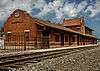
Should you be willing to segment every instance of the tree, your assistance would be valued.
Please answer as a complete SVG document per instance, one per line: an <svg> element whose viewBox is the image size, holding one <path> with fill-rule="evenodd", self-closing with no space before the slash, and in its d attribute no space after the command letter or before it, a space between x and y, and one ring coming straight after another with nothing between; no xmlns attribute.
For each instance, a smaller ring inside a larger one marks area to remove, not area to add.
<svg viewBox="0 0 100 71"><path fill-rule="evenodd" d="M0 30L0 37L3 37L4 33L3 31L3 27L1 27Z"/></svg>

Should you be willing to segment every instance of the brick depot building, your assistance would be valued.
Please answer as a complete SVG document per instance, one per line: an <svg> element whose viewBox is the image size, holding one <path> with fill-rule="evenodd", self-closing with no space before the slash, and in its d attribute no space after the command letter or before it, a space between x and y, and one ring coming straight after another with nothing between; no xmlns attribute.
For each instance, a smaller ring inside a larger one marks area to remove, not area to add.
<svg viewBox="0 0 100 71"><path fill-rule="evenodd" d="M4 42L5 46L23 46L25 42L26 44L24 45L29 46L31 46L35 48L46 48L63 47L70 46L81 45L96 44L97 39L96 38L96 37L92 35L92 29L86 26L85 26L84 22L84 18L67 19L64 19L63 23L61 24L57 24L49 22L51 21L46 21L32 17L25 11L17 9L17 10L14 11L7 20L4 25L4 29L5 37Z"/></svg>

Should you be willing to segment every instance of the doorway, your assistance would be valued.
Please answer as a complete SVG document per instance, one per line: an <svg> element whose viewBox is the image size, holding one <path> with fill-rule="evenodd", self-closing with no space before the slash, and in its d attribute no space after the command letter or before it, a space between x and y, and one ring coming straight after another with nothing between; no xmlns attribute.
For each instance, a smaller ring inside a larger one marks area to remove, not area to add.
<svg viewBox="0 0 100 71"><path fill-rule="evenodd" d="M42 35L43 33L42 40L42 48L49 48L49 32L43 32Z"/></svg>
<svg viewBox="0 0 100 71"><path fill-rule="evenodd" d="M61 34L61 46L64 46L64 34Z"/></svg>

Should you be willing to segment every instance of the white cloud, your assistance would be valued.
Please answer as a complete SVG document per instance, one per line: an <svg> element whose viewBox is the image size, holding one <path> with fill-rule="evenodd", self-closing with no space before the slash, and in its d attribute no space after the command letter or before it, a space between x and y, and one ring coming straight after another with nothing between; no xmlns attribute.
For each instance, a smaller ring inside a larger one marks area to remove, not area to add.
<svg viewBox="0 0 100 71"><path fill-rule="evenodd" d="M46 4L44 0L8 0L10 1L6 0L0 0L0 20L3 20L7 18L14 10L19 8L20 9L24 10L31 14L32 10L32 6L34 3L35 6L34 7L39 9L42 11L38 14L34 16L39 17L41 17L45 15L49 12L51 11L55 11L56 15L56 19L63 19L65 14L66 15L69 17L76 17L80 11L81 12L87 5L87 2L85 0L83 1L76 7L74 2L72 3L67 3L67 1L63 7L64 2L63 1L65 0L53 0L55 1L48 3L50 4ZM88 7L85 12L90 11L92 12L90 16L91 16L91 17L95 15L99 12L100 12L100 1L97 1L96 5L95 3L95 10L92 6L88 6Z"/></svg>
<svg viewBox="0 0 100 71"><path fill-rule="evenodd" d="M35 4L36 5L36 8L40 8L41 9L41 12L37 15L39 17L43 16L43 15L46 15L47 13L52 10L55 11L56 13L58 13L58 8L62 6L63 2L62 0L55 0L56 1L50 2L49 4L47 4L42 0L42 6L41 3L37 3ZM37 5L40 5L40 7L38 7ZM42 8L42 9L41 8Z"/></svg>
<svg viewBox="0 0 100 71"><path fill-rule="evenodd" d="M31 6L32 6L31 1L32 0L8 0L10 1L6 0L0 0L0 20L4 20L16 9L21 9L26 11L30 13L32 9Z"/></svg>
<svg viewBox="0 0 100 71"><path fill-rule="evenodd" d="M42 9L45 5L45 1L43 0L35 0L37 1L32 0L32 4L35 4L35 7L38 8Z"/></svg>
<svg viewBox="0 0 100 71"><path fill-rule="evenodd" d="M1 7L5 6L8 2L8 0L1 0L0 3L0 7Z"/></svg>
<svg viewBox="0 0 100 71"><path fill-rule="evenodd" d="M62 12L66 15L68 15L70 17L76 16L77 14L75 6L74 8L74 3L69 3L71 4L67 3L66 3L64 7L62 8Z"/></svg>
<svg viewBox="0 0 100 71"><path fill-rule="evenodd" d="M90 17L92 17L99 13L100 13L100 1L98 0L97 0L95 5L93 7L92 5L88 6L88 7L85 12L90 11L91 11Z"/></svg>
<svg viewBox="0 0 100 71"><path fill-rule="evenodd" d="M79 12L83 10L85 10L83 9L87 6L87 2L86 1L82 1L78 6L77 8L77 12Z"/></svg>
<svg viewBox="0 0 100 71"><path fill-rule="evenodd" d="M77 15L80 11L85 10L83 9L87 6L87 2L86 1L82 1L77 7L75 7L75 3L66 3L66 4L63 8L64 15L65 14L69 16L69 17L73 17L77 16Z"/></svg>
<svg viewBox="0 0 100 71"><path fill-rule="evenodd" d="M50 11L55 11L56 15L56 19L62 20L64 17L64 15L67 15L69 17L76 17L80 11L85 10L83 9L87 6L87 2L86 1L82 1L77 7L75 7L75 3L74 2L72 3L67 3L67 1L63 7L63 3L64 4L63 0L53 0L55 1L48 3L50 4L46 4L45 1L41 0L38 2L37 0L37 3L34 3L36 8L42 9L41 10L41 12L37 15L35 16L37 17L41 17L45 15Z"/></svg>

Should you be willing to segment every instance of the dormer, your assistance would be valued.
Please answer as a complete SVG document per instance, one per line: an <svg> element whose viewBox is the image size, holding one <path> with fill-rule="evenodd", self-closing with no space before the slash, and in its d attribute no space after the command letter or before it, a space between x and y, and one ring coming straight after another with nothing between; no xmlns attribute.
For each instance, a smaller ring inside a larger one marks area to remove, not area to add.
<svg viewBox="0 0 100 71"><path fill-rule="evenodd" d="M85 34L92 35L92 32L94 30L89 27L85 26Z"/></svg>
<svg viewBox="0 0 100 71"><path fill-rule="evenodd" d="M81 33L85 33L84 20L84 18L82 16L81 18L69 19L64 19L63 24L63 26L71 29Z"/></svg>

